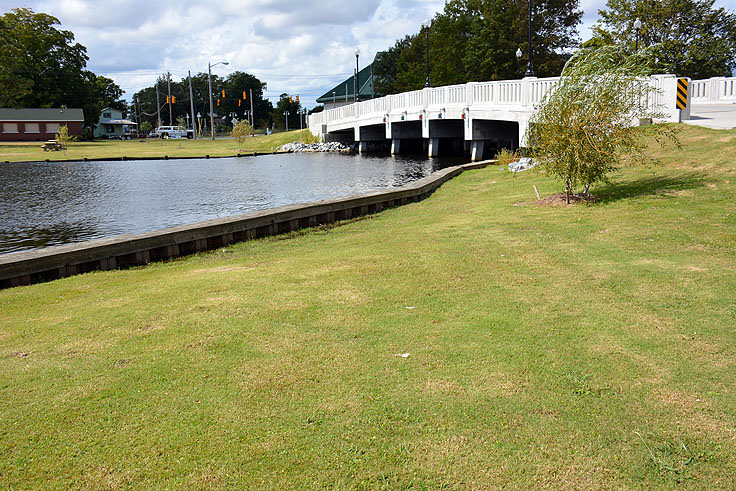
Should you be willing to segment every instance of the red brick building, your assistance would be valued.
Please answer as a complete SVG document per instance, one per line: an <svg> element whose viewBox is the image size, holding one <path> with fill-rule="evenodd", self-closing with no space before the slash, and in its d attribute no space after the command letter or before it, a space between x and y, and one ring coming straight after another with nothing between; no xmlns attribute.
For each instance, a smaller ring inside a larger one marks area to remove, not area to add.
<svg viewBox="0 0 736 491"><path fill-rule="evenodd" d="M0 141L45 141L54 138L62 125L67 125L70 135L81 136L84 118L82 109L76 108L23 108L19 109L7 108L0 108Z"/></svg>

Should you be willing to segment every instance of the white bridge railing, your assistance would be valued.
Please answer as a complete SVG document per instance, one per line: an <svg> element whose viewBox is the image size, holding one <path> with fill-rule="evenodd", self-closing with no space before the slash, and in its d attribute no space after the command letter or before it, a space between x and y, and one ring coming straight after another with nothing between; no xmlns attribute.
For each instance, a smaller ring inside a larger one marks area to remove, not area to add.
<svg viewBox="0 0 736 491"><path fill-rule="evenodd" d="M452 108L456 114L465 113L465 109L496 109L518 111L530 115L548 92L554 88L559 78L527 78L520 80L481 82L472 82L466 84L422 89L351 104L310 115L309 126L313 134L320 134L327 127L327 131L331 131L329 127L346 126L379 120L398 114L417 114L423 111L442 109L450 112ZM712 103L736 101L736 78L721 78L691 81L691 103ZM666 115L666 121L679 121L680 115L675 107L677 78L673 75L654 75L651 82L660 91L650 101Z"/></svg>
<svg viewBox="0 0 736 491"><path fill-rule="evenodd" d="M736 102L736 77L716 77L711 79L699 80L694 80L691 82L692 102L697 103L715 104Z"/></svg>

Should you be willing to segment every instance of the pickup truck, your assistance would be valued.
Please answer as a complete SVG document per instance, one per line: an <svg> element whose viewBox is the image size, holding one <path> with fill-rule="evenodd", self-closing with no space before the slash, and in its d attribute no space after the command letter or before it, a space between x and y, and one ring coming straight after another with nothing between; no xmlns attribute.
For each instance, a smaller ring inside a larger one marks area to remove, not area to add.
<svg viewBox="0 0 736 491"><path fill-rule="evenodd" d="M194 131L191 129L187 129L181 126L161 126L155 130L157 135L162 139L175 138L183 138L194 139Z"/></svg>

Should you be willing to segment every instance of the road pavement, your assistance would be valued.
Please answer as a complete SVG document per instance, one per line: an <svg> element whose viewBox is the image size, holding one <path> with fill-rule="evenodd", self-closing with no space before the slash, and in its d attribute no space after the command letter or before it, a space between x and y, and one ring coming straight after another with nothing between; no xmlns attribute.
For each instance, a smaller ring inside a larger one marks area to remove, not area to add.
<svg viewBox="0 0 736 491"><path fill-rule="evenodd" d="M691 111L691 119L682 121L687 124L702 126L717 129L732 129L736 128L736 103L730 104L693 104Z"/></svg>

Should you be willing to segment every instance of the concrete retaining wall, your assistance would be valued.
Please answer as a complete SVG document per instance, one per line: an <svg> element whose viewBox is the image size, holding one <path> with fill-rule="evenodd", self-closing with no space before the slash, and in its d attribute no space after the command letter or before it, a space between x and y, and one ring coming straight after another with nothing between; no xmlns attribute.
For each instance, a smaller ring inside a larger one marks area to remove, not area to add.
<svg viewBox="0 0 736 491"><path fill-rule="evenodd" d="M0 255L0 288L28 285L97 270L108 270L136 266L218 248L237 242L283 233L365 215L426 198L445 182L466 170L483 168L491 162L486 161L447 168L399 188L343 198L280 207L251 213L204 221L141 234L118 236L79 243Z"/></svg>

